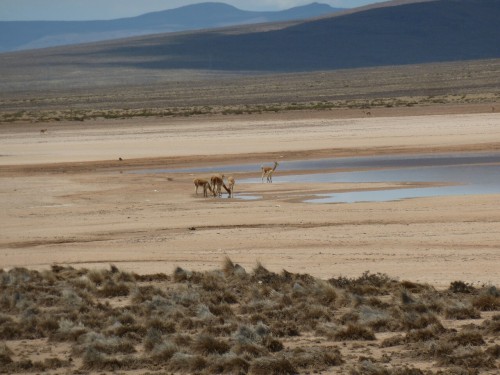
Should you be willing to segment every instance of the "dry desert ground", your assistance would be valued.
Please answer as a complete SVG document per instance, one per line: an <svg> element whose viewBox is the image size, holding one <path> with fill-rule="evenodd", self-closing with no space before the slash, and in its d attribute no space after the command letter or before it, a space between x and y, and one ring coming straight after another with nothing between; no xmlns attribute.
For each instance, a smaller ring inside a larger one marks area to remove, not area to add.
<svg viewBox="0 0 500 375"><path fill-rule="evenodd" d="M306 159L403 154L500 152L500 114L489 104L375 109L369 115L358 109L288 112L231 116L216 115L175 118L170 117L13 124L0 125L0 266L3 280L1 365L7 371L65 373L146 373L249 373L410 374L495 374L498 369L498 314L498 297L495 287L500 285L500 195L433 197L384 202L321 204L304 203L305 199L317 193L402 187L396 183L284 183L279 180L289 172L276 169L273 183L240 183L245 178L260 178L260 170L235 172L235 199L196 196L192 179L211 174L179 172L175 169L281 162ZM31 305L28 291L15 289L31 281L41 297L56 284L62 290ZM487 290L494 306L480 303L476 294L472 311L465 306L470 290ZM231 291L220 296L223 307L202 293L217 290L227 280L232 280ZM461 314L428 298L439 290L441 302L452 298ZM236 308L246 320L239 327L231 319ZM123 310L117 321L98 315ZM175 315L166 297L173 292L177 302ZM396 310L388 312L391 298L402 298ZM170 323L154 318L168 313L175 319ZM34 331L14 328L29 320ZM167 173L133 173L153 169L169 169ZM243 194L259 196L256 200L238 199ZM452 284L459 297L445 293ZM41 312L61 317L53 322ZM365 317L386 316L377 323ZM179 284L160 287L168 279ZM68 313L69 305L78 307L77 313ZM315 293L321 296L310 311ZM114 287L102 283L110 276ZM461 328L477 324L469 333ZM223 268L225 276L211 271ZM440 311L440 323L432 313ZM326 286L320 280L334 280ZM144 324L137 320L148 315Z"/></svg>
<svg viewBox="0 0 500 375"><path fill-rule="evenodd" d="M356 276L365 271L386 273L391 276L445 287L453 280L499 285L500 196L496 195L440 197L376 203L334 204L310 204L301 202L309 195L320 192L378 188L383 186L336 184L279 184L280 170L275 171L274 184L239 184L242 177L260 177L260 171L236 173L236 192L263 196L258 200L204 198L194 194L193 177L210 177L210 174L168 173L131 174L133 170L166 169L256 163L332 157L407 153L498 152L500 148L500 115L484 104L482 113L456 113L457 109L441 108L443 114L424 115L415 110L381 110L368 117L354 110L311 112L268 115L141 119L17 125L2 125L0 145L1 213L0 266L42 269L54 264L97 267L113 262L126 270L142 273L170 272L179 265L198 270L217 268L226 256L249 268L259 261L274 271L287 270L327 278L335 275Z"/></svg>

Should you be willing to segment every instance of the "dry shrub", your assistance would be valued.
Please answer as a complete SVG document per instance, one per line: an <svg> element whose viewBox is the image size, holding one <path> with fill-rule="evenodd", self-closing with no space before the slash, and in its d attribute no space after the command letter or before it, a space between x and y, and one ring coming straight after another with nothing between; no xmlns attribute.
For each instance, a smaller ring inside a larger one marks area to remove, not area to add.
<svg viewBox="0 0 500 375"><path fill-rule="evenodd" d="M366 270L359 278L348 278L344 277L332 278L328 280L329 283L338 288L346 289L359 294L383 294L387 292L387 289L391 287L395 282L394 280L390 279L387 275L380 273L373 274Z"/></svg>
<svg viewBox="0 0 500 375"><path fill-rule="evenodd" d="M191 318L183 318L179 323L179 328L182 330L190 331L194 330L198 327L200 327L204 325L202 323Z"/></svg>
<svg viewBox="0 0 500 375"><path fill-rule="evenodd" d="M370 341L376 339L374 333L370 329L359 324L349 324L346 328L340 330L334 333L333 339L337 341L356 340Z"/></svg>
<svg viewBox="0 0 500 375"><path fill-rule="evenodd" d="M113 280L120 282L135 283L137 279L137 275L134 273L122 271L118 271L113 273Z"/></svg>
<svg viewBox="0 0 500 375"><path fill-rule="evenodd" d="M390 375L419 375L432 374L429 372L424 372L423 370L416 368L405 366L401 368L390 369L389 372Z"/></svg>
<svg viewBox="0 0 500 375"><path fill-rule="evenodd" d="M329 310L324 305L312 304L306 304L299 306L300 316L300 322L314 328L319 322L324 321L330 321L332 315Z"/></svg>
<svg viewBox="0 0 500 375"><path fill-rule="evenodd" d="M103 270L92 270L87 273L87 277L95 284L97 285L101 285L107 278L107 272Z"/></svg>
<svg viewBox="0 0 500 375"><path fill-rule="evenodd" d="M356 309L351 309L340 317L339 320L340 324L354 323L358 322L360 319L360 309L354 308Z"/></svg>
<svg viewBox="0 0 500 375"><path fill-rule="evenodd" d="M270 328L270 330L275 337L293 337L300 336L300 332L295 322L287 321L281 321L279 322L275 322L271 323Z"/></svg>
<svg viewBox="0 0 500 375"><path fill-rule="evenodd" d="M9 374L19 372L46 373L51 370L58 369L62 367L68 367L70 362L61 360L58 358L47 358L43 361L33 361L29 359L22 359L18 361L14 361L5 365L0 367L0 371L4 371Z"/></svg>
<svg viewBox="0 0 500 375"><path fill-rule="evenodd" d="M57 280L56 276L52 270L44 270L40 272L40 275L46 284L51 285L51 286L55 284Z"/></svg>
<svg viewBox="0 0 500 375"><path fill-rule="evenodd" d="M321 280L317 280L308 290L309 294L320 304L326 306L330 306L336 301L337 297L337 293L334 287L329 283Z"/></svg>
<svg viewBox="0 0 500 375"><path fill-rule="evenodd" d="M480 294L473 299L473 306L482 311L495 311L500 310L500 291L494 286L490 286L490 287L483 289Z"/></svg>
<svg viewBox="0 0 500 375"><path fill-rule="evenodd" d="M102 297L108 298L124 296L129 296L130 289L128 285L122 282L117 283L109 278L104 284L102 288L99 290L98 294Z"/></svg>
<svg viewBox="0 0 500 375"><path fill-rule="evenodd" d="M66 319L61 319L59 322L59 327L57 331L52 334L49 338L56 341L77 341L80 336L88 332L87 328L83 324L79 323L74 323L73 321Z"/></svg>
<svg viewBox="0 0 500 375"><path fill-rule="evenodd" d="M151 354L152 359L156 362L165 363L167 363L178 351L179 350L177 346L170 342L162 342L155 346L152 351Z"/></svg>
<svg viewBox="0 0 500 375"><path fill-rule="evenodd" d="M174 270L173 274L173 278L174 282L184 282L191 278L192 274L191 272L185 270L180 267L178 267Z"/></svg>
<svg viewBox="0 0 500 375"><path fill-rule="evenodd" d="M232 262L229 257L226 257L223 263L222 271L223 271L226 277L230 277L234 278L232 279L237 281L238 279L242 280L247 278L247 274L245 269L240 265Z"/></svg>
<svg viewBox="0 0 500 375"><path fill-rule="evenodd" d="M414 293L421 293L425 291L432 291L435 289L434 288L428 285L421 284L405 280L401 281L400 285L405 289Z"/></svg>
<svg viewBox="0 0 500 375"><path fill-rule="evenodd" d="M208 292L213 292L221 290L224 290L226 286L225 280L223 278L219 273L215 272L206 272L202 274L201 282L200 283L203 289L204 290Z"/></svg>
<svg viewBox="0 0 500 375"><path fill-rule="evenodd" d="M226 303L224 302L220 302L222 303L214 304L209 304L208 307L209 311L215 316L220 317L227 319L235 317L235 315L233 311L230 306Z"/></svg>
<svg viewBox="0 0 500 375"><path fill-rule="evenodd" d="M402 305L415 304L416 302L416 301L413 295L406 289L402 289L400 293L401 301L404 304Z"/></svg>
<svg viewBox="0 0 500 375"><path fill-rule="evenodd" d="M130 324L124 325L117 321L113 326L108 327L105 331L106 334L113 335L120 337L129 337L144 336L147 332L145 327L139 324Z"/></svg>
<svg viewBox="0 0 500 375"><path fill-rule="evenodd" d="M477 369L470 368L454 367L450 367L445 370L444 371L440 370L437 371L436 375L479 375L479 370Z"/></svg>
<svg viewBox="0 0 500 375"><path fill-rule="evenodd" d="M199 355L193 355L180 352L176 352L171 358L168 364L168 369L172 371L187 372L192 373L200 371L207 367L207 362L205 358Z"/></svg>
<svg viewBox="0 0 500 375"><path fill-rule="evenodd" d="M390 375L389 370L388 370L382 366L374 363L370 360L364 360L359 364L358 364L356 368L350 371L350 375Z"/></svg>
<svg viewBox="0 0 500 375"><path fill-rule="evenodd" d="M410 312L403 314L402 320L402 327L406 330L417 329L421 329L426 327L430 325L436 325L436 324L440 325L439 319L435 315L431 313L426 313Z"/></svg>
<svg viewBox="0 0 500 375"><path fill-rule="evenodd" d="M387 330L391 330L393 324L391 316L385 311L380 310L369 306L362 306L359 310L359 322L364 325L366 325L375 331L379 332Z"/></svg>
<svg viewBox="0 0 500 375"><path fill-rule="evenodd" d="M487 348L485 352L491 357L495 359L499 359L500 357L500 345L497 344Z"/></svg>
<svg viewBox="0 0 500 375"><path fill-rule="evenodd" d="M272 285L276 289L280 289L286 281L286 279L274 273L269 271L268 271L259 261L253 271L252 279L259 283L266 285Z"/></svg>
<svg viewBox="0 0 500 375"><path fill-rule="evenodd" d="M48 370L57 369L69 366L70 362L62 360L56 357L51 357L53 358L48 358L44 359L43 364L44 370Z"/></svg>
<svg viewBox="0 0 500 375"><path fill-rule="evenodd" d="M473 306L477 309L481 311L495 311L500 310L500 297L488 293L486 294L482 294L478 296L475 297L472 302Z"/></svg>
<svg viewBox="0 0 500 375"><path fill-rule="evenodd" d="M223 263L222 269L226 276L230 276L234 274L235 266L235 265L228 256L226 256Z"/></svg>
<svg viewBox="0 0 500 375"><path fill-rule="evenodd" d="M5 343L1 343L0 346L0 371L2 367L7 365L13 362L12 358L11 357L14 353L9 349Z"/></svg>
<svg viewBox="0 0 500 375"><path fill-rule="evenodd" d="M437 339L438 337L437 333L430 327L426 327L428 328L421 329L411 330L407 333L405 338L406 342L424 342Z"/></svg>
<svg viewBox="0 0 500 375"><path fill-rule="evenodd" d="M263 340L262 344L268 351L273 353L276 352L282 351L284 348L284 346L281 341L278 340L270 336L266 336Z"/></svg>
<svg viewBox="0 0 500 375"><path fill-rule="evenodd" d="M196 317L201 320L204 321L208 321L212 322L216 320L216 317L208 306L204 304L199 304L196 309Z"/></svg>
<svg viewBox="0 0 500 375"><path fill-rule="evenodd" d="M238 326L236 322L228 322L230 323L216 324L210 324L205 327L204 328L202 333L210 335L221 336L229 336L233 334L238 328Z"/></svg>
<svg viewBox="0 0 500 375"><path fill-rule="evenodd" d="M156 296L162 297L166 297L165 293L161 290L151 285L145 286L136 286L133 290L131 294L131 299L133 304L138 304L142 303L146 301L150 301Z"/></svg>
<svg viewBox="0 0 500 375"><path fill-rule="evenodd" d="M171 334L176 332L176 327L175 322L171 321L167 321L158 317L154 317L146 321L145 325L146 329L155 329L159 331L163 334Z"/></svg>
<svg viewBox="0 0 500 375"><path fill-rule="evenodd" d="M249 371L250 364L248 361L234 353L229 353L213 358L208 369L207 373L212 374L245 374Z"/></svg>
<svg viewBox="0 0 500 375"><path fill-rule="evenodd" d="M480 332L467 330L458 333L450 338L449 337L449 341L456 344L460 346L480 346L486 344Z"/></svg>
<svg viewBox="0 0 500 375"><path fill-rule="evenodd" d="M251 363L249 370L249 374L254 375L277 375L296 374L297 372L295 368L290 361L283 357L276 358L272 357L264 357L260 358L254 359Z"/></svg>
<svg viewBox="0 0 500 375"><path fill-rule="evenodd" d="M145 351L149 352L149 351L153 350L154 347L162 342L162 332L159 330L155 328L149 328L144 338L143 343Z"/></svg>
<svg viewBox="0 0 500 375"><path fill-rule="evenodd" d="M493 316L491 320L490 319L486 320L482 323L482 327L485 332L491 334L496 334L500 333L500 315L498 314L494 316Z"/></svg>
<svg viewBox="0 0 500 375"><path fill-rule="evenodd" d="M231 351L239 355L243 355L245 357L253 357L255 358L264 356L269 354L266 348L258 344L250 342L237 342L231 349Z"/></svg>
<svg viewBox="0 0 500 375"><path fill-rule="evenodd" d="M23 327L19 324L13 321L14 320L9 320L0 325L0 339L5 340L10 340L19 339L23 338Z"/></svg>
<svg viewBox="0 0 500 375"><path fill-rule="evenodd" d="M240 343L254 343L259 342L263 339L262 338L256 331L253 327L246 325L242 325L235 334L234 337L235 341L239 342Z"/></svg>
<svg viewBox="0 0 500 375"><path fill-rule="evenodd" d="M96 287L95 285L90 279L87 275L85 275L78 278L71 280L71 285L77 289L81 289L88 292L93 293L97 292L96 291Z"/></svg>
<svg viewBox="0 0 500 375"><path fill-rule="evenodd" d="M423 375L428 374L419 369L406 366L402 367L392 368L386 368L380 365L374 363L370 360L363 360L355 369L351 370L350 375Z"/></svg>
<svg viewBox="0 0 500 375"><path fill-rule="evenodd" d="M476 291L472 284L461 281L453 281L455 282L451 282L449 289L451 292L455 293L459 293L470 294L475 292Z"/></svg>
<svg viewBox="0 0 500 375"><path fill-rule="evenodd" d="M228 343L225 341L217 339L209 335L201 334L195 340L192 346L193 350L198 353L203 355L216 354L223 354L229 351L230 347Z"/></svg>
<svg viewBox="0 0 500 375"><path fill-rule="evenodd" d="M464 368L494 368L494 360L479 348L459 347L449 355L441 356L438 360L438 366L448 366L450 365L457 366Z"/></svg>
<svg viewBox="0 0 500 375"><path fill-rule="evenodd" d="M329 346L327 347L309 347L301 348L303 347L296 348L290 352L290 361L294 367L300 368L322 369L333 366L339 366L344 363L340 351L334 347Z"/></svg>
<svg viewBox="0 0 500 375"><path fill-rule="evenodd" d="M363 302L368 306L369 306L373 308L377 308L383 310L385 310L391 307L392 306L388 303L383 301L376 297L371 297L367 299Z"/></svg>
<svg viewBox="0 0 500 375"><path fill-rule="evenodd" d="M13 272L0 271L0 331L0 336L26 339L48 337L53 340L69 341L74 355L84 360L79 371L98 372L124 371L130 369L191 373L295 373L298 368L311 373L327 371L328 367L342 365L341 353L334 347L314 347L312 343L297 349L285 349L279 338L294 336L316 329L316 334L336 340L374 340L374 331L408 330L405 336L398 335L383 341L381 347L408 344L397 361L420 359L443 361L443 366L467 369L463 374L478 373L479 364L465 354L466 349L480 355L487 368L499 356L499 347L494 340L484 353L477 347L484 344L483 334L496 335L500 330L500 315L485 321L480 328L468 327L460 332L445 331L434 314L438 311L447 317L470 318L480 312L470 304L475 299L488 298L487 307L499 297L495 288L483 289L472 292L455 295L449 291L439 292L427 286L406 281L398 283L381 274L373 275L366 273L361 277L327 283L309 276L289 273L274 274L258 264L253 274L248 274L237 265L227 260L223 271L191 272L179 268L174 276L164 276L151 280L115 269L100 271L78 270L60 267L53 271L42 273L18 269ZM50 363L27 360L12 362L14 357L0 347L0 372L46 372L69 364L54 358ZM369 365L356 367L352 373L413 375L420 373L410 368L390 368L388 356L385 367L374 365L374 359L364 358ZM114 307L111 301L96 298L120 294L115 288L124 284L128 290L123 295L133 294L127 306ZM136 349L145 351L141 358L130 356ZM138 282L156 284L139 286ZM389 295L386 299L373 295ZM176 334L185 328L184 335Z"/></svg>
<svg viewBox="0 0 500 375"><path fill-rule="evenodd" d="M455 349L456 345L446 340L439 340L437 341L433 341L429 342L426 346L426 354L434 358L439 358L451 355Z"/></svg>
<svg viewBox="0 0 500 375"><path fill-rule="evenodd" d="M396 335L391 337L390 337L383 340L380 345L383 348L398 346L404 344L406 341L405 337L404 337L401 335Z"/></svg>
<svg viewBox="0 0 500 375"><path fill-rule="evenodd" d="M448 319L464 320L465 319L478 319L481 317L479 311L474 307L469 305L469 306L459 303L454 306L450 306L445 308L444 313L445 318Z"/></svg>
<svg viewBox="0 0 500 375"><path fill-rule="evenodd" d="M108 356L98 350L92 346L87 348L84 354L82 364L82 369L88 371L114 371L130 368L132 367L133 358L127 357L120 359L113 357Z"/></svg>
<svg viewBox="0 0 500 375"><path fill-rule="evenodd" d="M81 348L80 352L85 352L92 348L101 353L107 354L107 355L120 353L127 354L133 353L136 351L133 343L128 340L114 336L110 337L106 337L99 333L92 332L81 336L78 340Z"/></svg>
<svg viewBox="0 0 500 375"><path fill-rule="evenodd" d="M163 282L170 281L170 276L167 275L163 273L154 273L156 274L152 274L140 275L134 274L134 275L136 282Z"/></svg>
<svg viewBox="0 0 500 375"><path fill-rule="evenodd" d="M170 338L173 343L178 346L183 347L190 347L193 340L189 335L176 334Z"/></svg>

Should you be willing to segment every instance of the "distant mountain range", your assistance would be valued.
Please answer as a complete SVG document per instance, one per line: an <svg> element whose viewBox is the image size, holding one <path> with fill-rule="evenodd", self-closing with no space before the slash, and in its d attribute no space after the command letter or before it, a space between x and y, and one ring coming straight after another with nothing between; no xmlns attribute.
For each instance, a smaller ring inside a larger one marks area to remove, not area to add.
<svg viewBox="0 0 500 375"><path fill-rule="evenodd" d="M315 3L282 11L266 12L244 11L223 3L202 3L169 10L150 13L135 17L104 21L0 21L0 52L48 47L115 39L141 35L215 28L238 25L287 21L312 18L343 10L339 8L333 8L328 5Z"/></svg>
<svg viewBox="0 0 500 375"><path fill-rule="evenodd" d="M117 59L116 64L120 65L139 55L141 61L129 62L137 67L156 69L188 68L193 69L255 71L304 71L435 62L495 58L500 58L500 0L433 0L427 1L402 1L388 2L383 6L369 7L312 20L294 23L274 30L268 28L264 30L239 28L239 30L196 32L180 35L158 35L104 46L94 52L93 57L114 55Z"/></svg>
<svg viewBox="0 0 500 375"><path fill-rule="evenodd" d="M61 83L64 79L63 70L70 78L74 72L84 73L87 81L95 71L127 72L123 79L140 81L143 73L155 71L159 75L174 69L191 69L207 71L286 72L314 71L353 68L500 58L500 0L430 0L424 1L399 0L336 13L304 21L293 21L282 23L235 26L227 28L152 35L88 44L0 54L0 75L35 79L41 68L48 75L53 73Z"/></svg>

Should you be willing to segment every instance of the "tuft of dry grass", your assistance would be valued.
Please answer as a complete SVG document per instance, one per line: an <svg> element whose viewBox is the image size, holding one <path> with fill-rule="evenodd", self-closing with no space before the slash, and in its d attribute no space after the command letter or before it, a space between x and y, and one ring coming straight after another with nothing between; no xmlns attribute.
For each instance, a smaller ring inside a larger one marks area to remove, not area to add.
<svg viewBox="0 0 500 375"><path fill-rule="evenodd" d="M449 366L449 365L462 367L463 368L471 368L475 369L486 368L494 368L495 366L494 360L489 356L482 350L478 348L463 347L459 347L451 353L445 356L440 357L437 362L439 366Z"/></svg>
<svg viewBox="0 0 500 375"><path fill-rule="evenodd" d="M466 330L453 335L449 340L449 342L454 343L460 346L481 346L485 344L485 342L481 333L477 331Z"/></svg>
<svg viewBox="0 0 500 375"><path fill-rule="evenodd" d="M168 370L175 371L191 373L199 372L207 367L207 360L203 356L184 353L180 352L176 352L170 359L168 363Z"/></svg>
<svg viewBox="0 0 500 375"><path fill-rule="evenodd" d="M455 281L450 284L449 289L451 292L456 293L460 293L471 294L476 292L475 288L469 283L467 283L463 281Z"/></svg>
<svg viewBox="0 0 500 375"><path fill-rule="evenodd" d="M154 347L151 353L151 356L154 362L159 363L166 363L180 350L177 346L170 342L161 342Z"/></svg>
<svg viewBox="0 0 500 375"><path fill-rule="evenodd" d="M458 320L469 319L478 319L481 317L480 313L474 306L470 305L465 305L462 303L458 303L452 306L447 306L444 310L444 315L446 319L454 319Z"/></svg>
<svg viewBox="0 0 500 375"><path fill-rule="evenodd" d="M0 343L0 368L5 366L13 362L12 358L10 357L14 354L13 353L8 347L5 343Z"/></svg>
<svg viewBox="0 0 500 375"><path fill-rule="evenodd" d="M303 348L301 347L293 349L290 354L290 361L293 366L297 368L317 369L322 370L334 366L339 366L345 363L338 348L329 346L325 347L321 347Z"/></svg>
<svg viewBox="0 0 500 375"><path fill-rule="evenodd" d="M225 341L221 340L205 334L202 334L197 337L193 343L192 347L195 352L202 355L219 354L223 354L227 353L230 349L230 345Z"/></svg>
<svg viewBox="0 0 500 375"><path fill-rule="evenodd" d="M376 339L374 333L368 328L362 325L358 324L348 324L346 328L340 330L334 333L333 339L337 341L356 340L371 341Z"/></svg>
<svg viewBox="0 0 500 375"><path fill-rule="evenodd" d="M496 288L484 287L469 293L436 290L432 287L407 281L399 282L385 275L365 273L357 279L335 278L326 282L306 275L287 272L275 273L258 264L252 272L247 272L227 257L222 270L191 272L178 267L171 276L145 277L121 271L113 266L106 270L77 269L55 265L51 269L40 272L19 268L0 272L0 339L6 343L0 349L0 373L43 372L63 368L69 372L109 372L160 369L164 371L187 373L264 373L329 372L332 366L342 366L339 371L374 371L385 370L387 374L418 374L418 369L390 366L394 346L398 346L398 361L413 361L440 362L444 371L462 367L474 371L495 365L499 351L496 339L500 330L500 315L494 315L479 326L463 326L453 330L446 330L441 323L442 318L469 318L477 316L480 310L472 305L479 298L488 298L488 306L498 298ZM56 358L40 361L28 356L20 360L8 350L11 340L29 340L47 339L48 346L68 345L75 360L70 363ZM375 344L362 342L375 340L375 332L394 332L394 336L381 342L382 359L364 358L354 366L352 356L342 357L337 347L328 345L330 340L345 343L354 340L356 348ZM481 365L465 354L464 349L468 349L479 355L485 364Z"/></svg>
<svg viewBox="0 0 500 375"><path fill-rule="evenodd" d="M495 311L500 310L500 295L489 293L482 293L475 297L472 301L472 306L477 309L481 311Z"/></svg>
<svg viewBox="0 0 500 375"><path fill-rule="evenodd" d="M275 357L262 357L256 359L252 361L249 370L249 374L254 375L280 375L295 374L298 372L289 360L283 357L273 358Z"/></svg>

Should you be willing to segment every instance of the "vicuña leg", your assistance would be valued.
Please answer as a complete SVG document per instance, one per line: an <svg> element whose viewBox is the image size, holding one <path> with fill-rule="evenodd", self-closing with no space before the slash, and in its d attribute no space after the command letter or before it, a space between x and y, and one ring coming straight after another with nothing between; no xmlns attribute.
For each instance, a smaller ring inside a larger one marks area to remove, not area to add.
<svg viewBox="0 0 500 375"><path fill-rule="evenodd" d="M208 197L208 191L210 191L213 195L214 193L209 182L207 180L206 182L203 186L204 197Z"/></svg>
<svg viewBox="0 0 500 375"><path fill-rule="evenodd" d="M225 189L230 191L227 192L229 193L229 197L231 197L233 196L233 192L235 183L235 179L231 176L227 178L228 182L228 187Z"/></svg>
<svg viewBox="0 0 500 375"><path fill-rule="evenodd" d="M199 187L203 187L205 183L209 183L207 182L209 181L202 179L197 178L193 180L195 186L195 190L196 196L198 193L198 189Z"/></svg>
<svg viewBox="0 0 500 375"><path fill-rule="evenodd" d="M272 169L267 175L267 183L272 183L272 176L274 171Z"/></svg>
<svg viewBox="0 0 500 375"><path fill-rule="evenodd" d="M215 175L211 177L211 184L214 196L219 196L219 198L222 194L221 190L223 185L226 189L224 182L223 181L224 175L221 176Z"/></svg>
<svg viewBox="0 0 500 375"><path fill-rule="evenodd" d="M279 164L276 160L273 167L267 167L261 166L262 174L262 181L263 183L264 177L267 177L267 181L268 183L272 183L272 175L276 169Z"/></svg>

